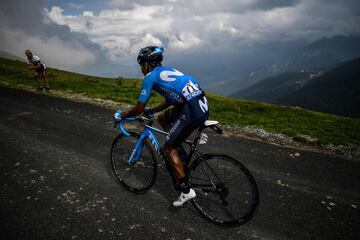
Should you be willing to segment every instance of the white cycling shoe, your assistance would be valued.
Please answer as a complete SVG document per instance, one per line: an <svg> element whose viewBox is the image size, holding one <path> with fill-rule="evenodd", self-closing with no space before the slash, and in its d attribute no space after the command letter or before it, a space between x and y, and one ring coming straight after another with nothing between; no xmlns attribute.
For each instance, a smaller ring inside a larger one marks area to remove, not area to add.
<svg viewBox="0 0 360 240"><path fill-rule="evenodd" d="M196 197L196 194L194 190L190 188L190 189L189 193L184 193L182 192L180 196L177 200L173 202L173 205L176 207L178 207L182 205L189 200L190 200Z"/></svg>

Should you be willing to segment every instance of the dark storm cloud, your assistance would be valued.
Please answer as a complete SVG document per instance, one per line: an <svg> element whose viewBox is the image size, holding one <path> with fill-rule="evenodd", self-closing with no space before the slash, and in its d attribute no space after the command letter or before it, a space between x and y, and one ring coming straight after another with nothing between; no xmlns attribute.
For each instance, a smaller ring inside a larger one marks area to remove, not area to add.
<svg viewBox="0 0 360 240"><path fill-rule="evenodd" d="M250 71L252 67L270 62L276 57L286 53L288 48L296 48L323 37L331 37L339 35L348 36L359 35L359 1L351 0L272 0L209 0L205 1L167 0L152 1L148 0L111 0L112 9L107 9L98 14L64 15L61 8L55 7L47 10L48 18L57 23L69 25L73 32L80 32L89 36L91 40L102 46L108 57L113 62L118 62L121 68L136 69L135 56L141 47L158 43L166 48L166 59L199 76L214 81L237 77Z"/></svg>
<svg viewBox="0 0 360 240"><path fill-rule="evenodd" d="M155 1L151 0L135 0L131 1L123 0L111 0L112 5L124 9L134 9L137 5L148 6L160 5L161 6L170 5L182 8L185 7L194 10L199 10L204 12L209 11L211 12L216 11L239 12L255 9L266 10L274 8L292 6L296 4L302 0L270 0L272 1L264 0L241 1L225 0L220 1L218 0L198 1L178 0L159 0ZM193 8L196 6L198 8Z"/></svg>
<svg viewBox="0 0 360 240"><path fill-rule="evenodd" d="M253 7L256 8L263 10L265 10L282 7L288 7L293 6L302 1L300 0L270 0L272 1L266 0L256 0L258 1L254 1Z"/></svg>

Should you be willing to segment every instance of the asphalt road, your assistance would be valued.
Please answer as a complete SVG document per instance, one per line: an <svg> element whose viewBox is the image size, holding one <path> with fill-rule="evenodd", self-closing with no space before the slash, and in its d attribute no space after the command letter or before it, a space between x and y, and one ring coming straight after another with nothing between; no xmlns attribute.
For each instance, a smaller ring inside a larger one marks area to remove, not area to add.
<svg viewBox="0 0 360 240"><path fill-rule="evenodd" d="M258 209L252 220L246 224L235 228L223 228L212 224L200 217L189 203L187 207L174 210L169 204L178 197L172 188L170 178L164 174L159 177L154 187L145 195L134 195L118 185L110 169L109 153L112 140L115 135L111 122L112 111L100 107L32 93L19 91L0 87L0 173L1 187L0 210L0 239L195 239L360 239L360 163L323 154L276 146L237 137L210 137L205 151L226 152L240 159L252 172L258 184L261 198ZM301 156L293 157L298 152Z"/></svg>

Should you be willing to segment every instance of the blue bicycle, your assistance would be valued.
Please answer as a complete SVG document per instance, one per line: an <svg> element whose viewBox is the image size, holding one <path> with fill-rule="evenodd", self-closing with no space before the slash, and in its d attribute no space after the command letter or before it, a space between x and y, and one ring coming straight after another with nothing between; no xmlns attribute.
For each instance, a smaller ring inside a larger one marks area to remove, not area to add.
<svg viewBox="0 0 360 240"><path fill-rule="evenodd" d="M207 121L198 130L193 141L186 140L182 143L189 145L188 160L185 167L190 186L195 190L197 197L192 200L193 205L200 213L204 217L211 222L224 226L235 226L243 224L250 220L259 202L259 192L254 178L250 172L244 165L234 158L226 154L214 153L203 154L199 152L198 145L207 143L208 135L203 132L206 129L210 129L221 135L222 131L217 125L218 121ZM114 139L111 149L111 165L117 179L128 191L135 193L146 193L154 184L157 176L158 166L156 155L160 158L171 176L176 190L176 179L167 159L155 134L167 135L167 133L152 126L153 124L153 119L143 116L124 119L119 123L120 134Z"/></svg>

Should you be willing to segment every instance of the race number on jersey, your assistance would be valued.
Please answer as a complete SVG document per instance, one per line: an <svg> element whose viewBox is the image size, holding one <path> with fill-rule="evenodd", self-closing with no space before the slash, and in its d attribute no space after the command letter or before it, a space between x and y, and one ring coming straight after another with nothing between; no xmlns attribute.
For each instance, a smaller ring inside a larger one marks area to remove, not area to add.
<svg viewBox="0 0 360 240"><path fill-rule="evenodd" d="M198 86L194 84L190 79L185 86L181 91L183 95L187 100L188 101L201 94L202 93Z"/></svg>

